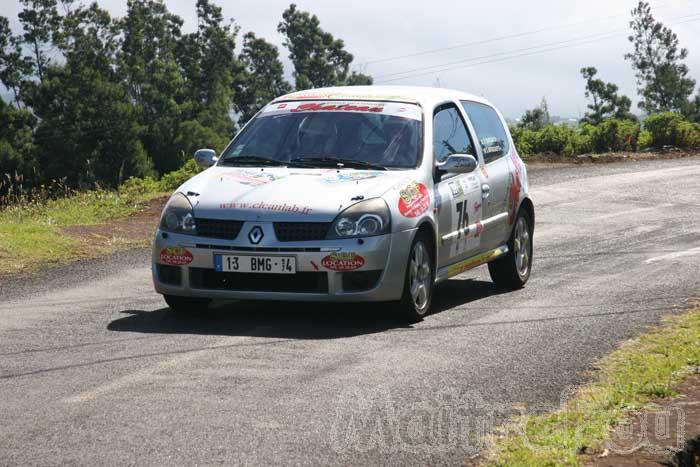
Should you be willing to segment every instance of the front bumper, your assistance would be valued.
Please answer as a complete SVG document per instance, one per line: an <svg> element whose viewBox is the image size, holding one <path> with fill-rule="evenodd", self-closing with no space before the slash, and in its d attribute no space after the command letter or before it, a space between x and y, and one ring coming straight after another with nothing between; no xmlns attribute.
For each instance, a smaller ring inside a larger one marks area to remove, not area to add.
<svg viewBox="0 0 700 467"><path fill-rule="evenodd" d="M381 236L359 239L294 242L266 242L258 246L252 246L244 236L235 240L224 240L177 234L157 232L153 250L152 273L155 290L161 294L226 300L235 299L297 301L359 302L400 300L402 294L409 251L415 233L414 229ZM215 254L237 254L275 256L296 256L296 275L260 274L251 275L219 273L215 272L214 259ZM364 261L362 266L351 271L337 271L324 266L324 258L337 253L348 253L361 256ZM370 277L371 286L360 291L355 287L347 287L350 282L348 274ZM160 265L167 265L170 272L179 269L177 281L164 276ZM315 290L309 291L307 286L310 281L319 284ZM165 250L176 255L169 255L162 255ZM247 232L249 227L245 224L242 231Z"/></svg>

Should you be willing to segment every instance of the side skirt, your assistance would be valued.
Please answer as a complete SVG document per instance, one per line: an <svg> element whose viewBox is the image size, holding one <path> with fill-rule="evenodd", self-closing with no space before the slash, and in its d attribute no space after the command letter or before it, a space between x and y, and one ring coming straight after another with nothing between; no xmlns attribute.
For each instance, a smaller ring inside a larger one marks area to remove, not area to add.
<svg viewBox="0 0 700 467"><path fill-rule="evenodd" d="M502 245L497 248L453 264L439 269L436 275L436 282L441 282L476 267L492 261L504 255L509 252L507 245Z"/></svg>

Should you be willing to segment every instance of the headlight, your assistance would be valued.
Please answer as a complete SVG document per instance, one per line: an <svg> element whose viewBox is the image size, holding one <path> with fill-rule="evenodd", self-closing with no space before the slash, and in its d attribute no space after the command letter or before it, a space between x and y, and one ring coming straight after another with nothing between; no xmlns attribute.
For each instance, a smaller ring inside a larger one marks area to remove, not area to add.
<svg viewBox="0 0 700 467"><path fill-rule="evenodd" d="M161 216L160 229L168 232L194 235L197 233L196 228L192 205L185 195L178 192L171 196L165 207Z"/></svg>
<svg viewBox="0 0 700 467"><path fill-rule="evenodd" d="M389 209L385 201L380 198L374 198L356 204L345 210L335 219L326 239L333 239L359 237L366 237L382 235L389 233L391 225L391 219Z"/></svg>

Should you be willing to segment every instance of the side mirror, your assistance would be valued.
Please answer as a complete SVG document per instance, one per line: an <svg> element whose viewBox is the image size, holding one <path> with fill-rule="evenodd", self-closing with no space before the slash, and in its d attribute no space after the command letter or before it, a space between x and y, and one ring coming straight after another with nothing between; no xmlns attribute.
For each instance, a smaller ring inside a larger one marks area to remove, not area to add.
<svg viewBox="0 0 700 467"><path fill-rule="evenodd" d="M445 161L437 166L440 171L448 173L464 174L473 172L478 167L478 162L474 156L465 154L452 154Z"/></svg>
<svg viewBox="0 0 700 467"><path fill-rule="evenodd" d="M214 150L210 149L199 149L194 153L194 158L197 164L201 167L206 168L210 167L216 163L218 159Z"/></svg>

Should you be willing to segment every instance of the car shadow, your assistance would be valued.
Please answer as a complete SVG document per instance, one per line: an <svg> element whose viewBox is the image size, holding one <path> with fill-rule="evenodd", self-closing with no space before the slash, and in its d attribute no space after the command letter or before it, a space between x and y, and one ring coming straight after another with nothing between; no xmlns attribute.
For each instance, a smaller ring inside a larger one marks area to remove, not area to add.
<svg viewBox="0 0 700 467"><path fill-rule="evenodd" d="M154 311L126 310L120 313L127 315L110 322L107 327L109 331L161 334L175 334L241 336L294 339L337 339L377 333L397 329L407 329L416 326L408 324L386 303L368 304L364 303L346 304L278 302L237 301L219 303L202 312L197 311L176 313L166 307ZM435 315L472 302L505 292L495 287L492 283L474 280L450 280L439 285L434 298L431 315L425 321L431 320Z"/></svg>

